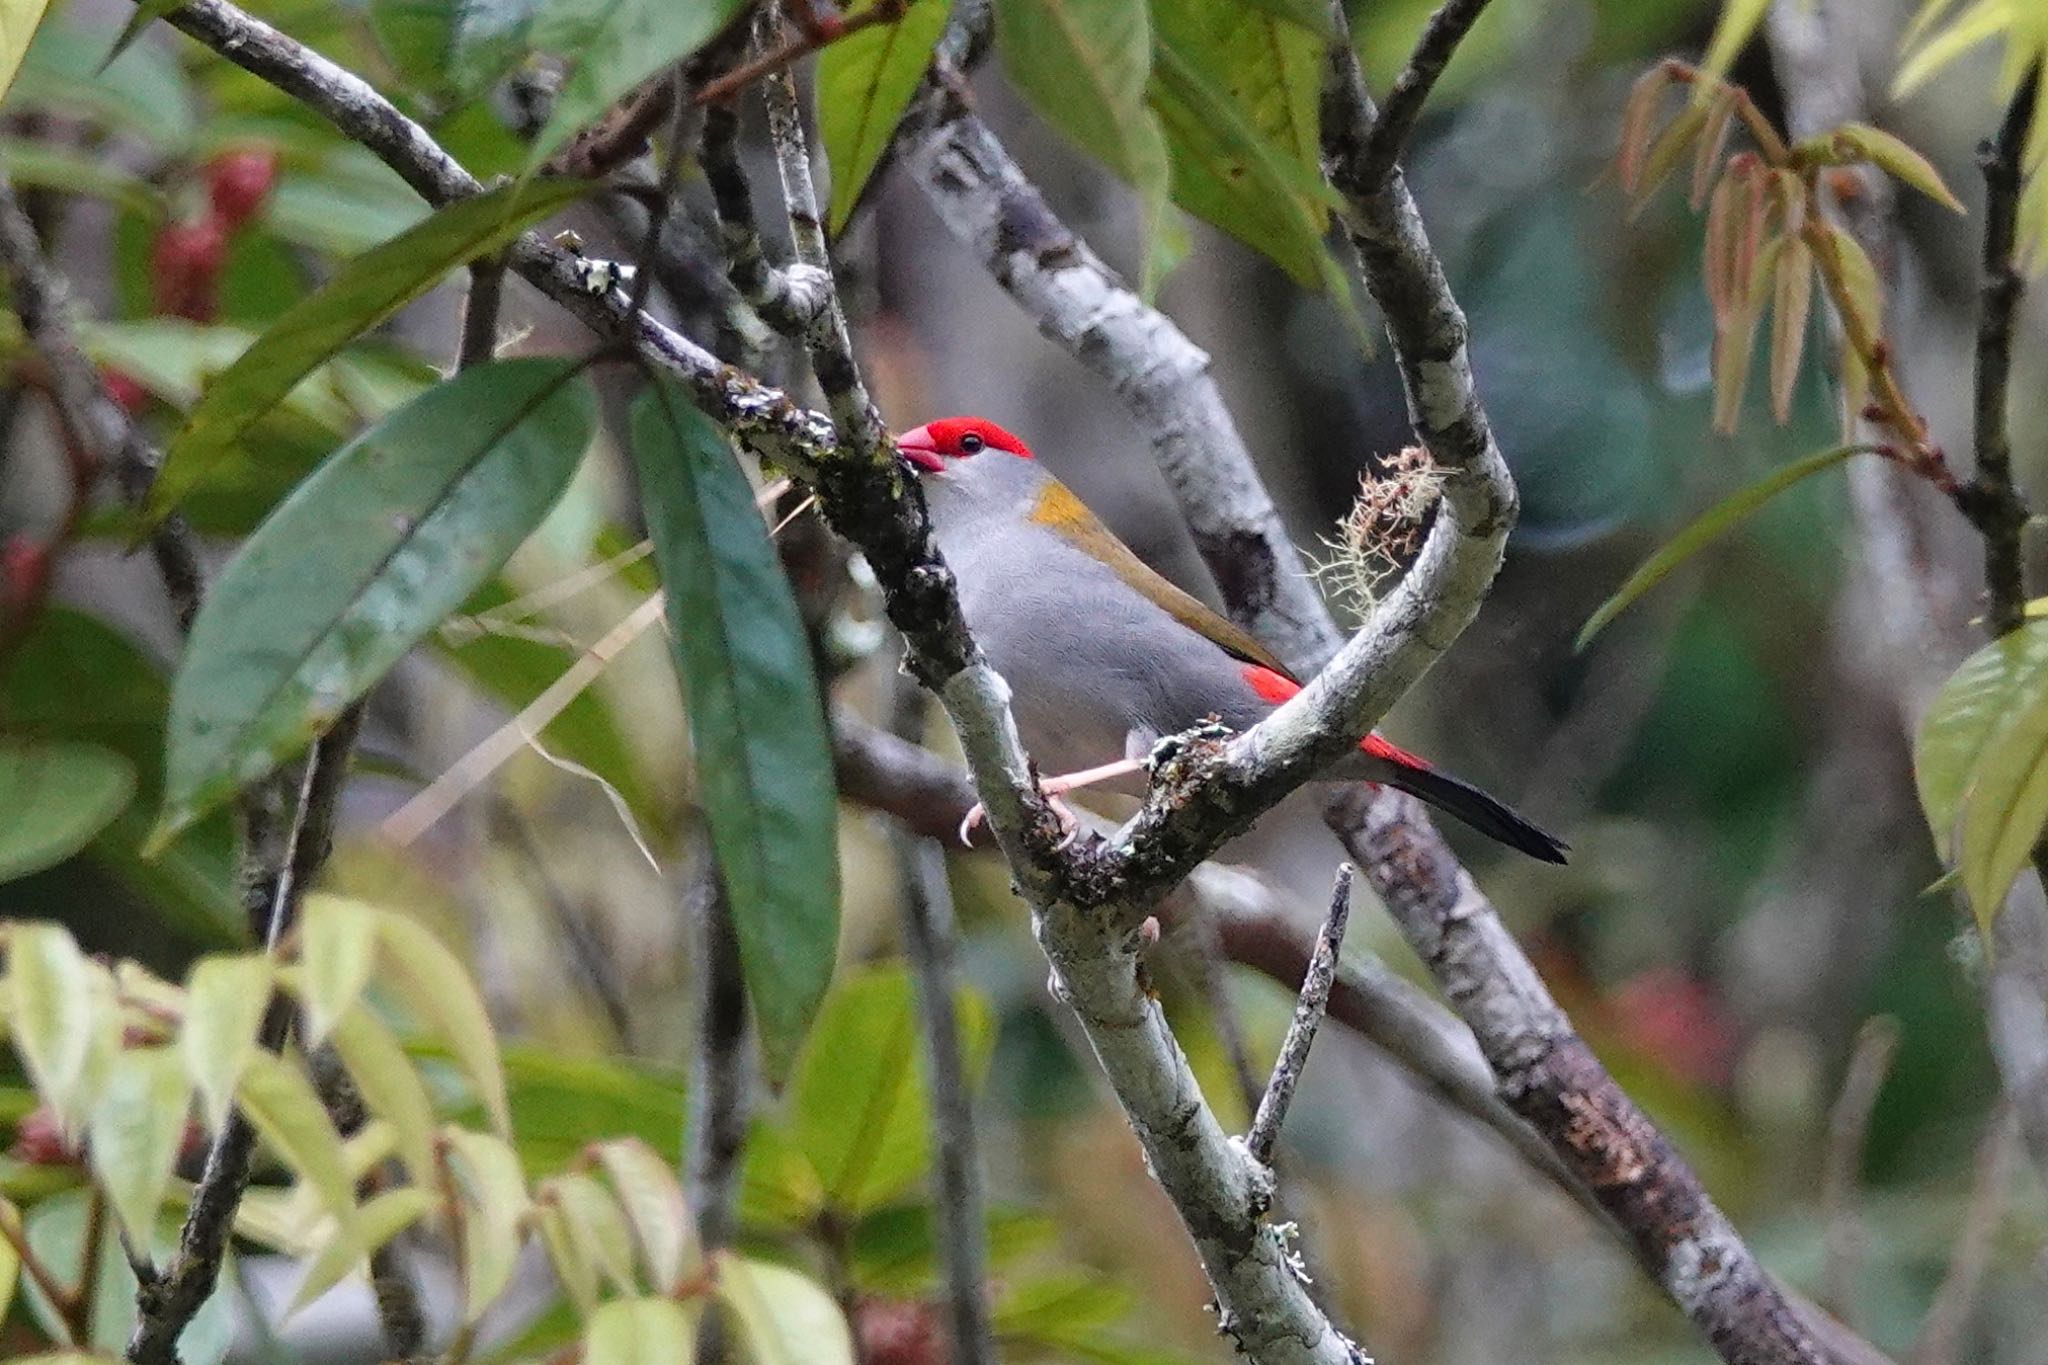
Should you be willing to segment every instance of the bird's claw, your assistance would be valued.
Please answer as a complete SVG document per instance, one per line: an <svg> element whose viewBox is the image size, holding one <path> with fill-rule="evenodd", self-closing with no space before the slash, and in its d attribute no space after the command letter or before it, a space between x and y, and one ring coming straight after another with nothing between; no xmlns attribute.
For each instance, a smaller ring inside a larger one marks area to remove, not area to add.
<svg viewBox="0 0 2048 1365"><path fill-rule="evenodd" d="M1229 738L1236 732L1213 717L1174 734L1165 736L1154 743L1145 760L1147 774L1153 774L1180 755L1190 743L1202 741L1218 741Z"/></svg>
<svg viewBox="0 0 2048 1365"><path fill-rule="evenodd" d="M1063 836L1055 846L1055 851L1063 851L1073 844L1080 832L1079 821L1068 807L1054 795L1046 795L1044 799L1058 822ZM972 834L986 819L986 808L978 801L968 811L959 825L958 836L963 846L972 848Z"/></svg>
<svg viewBox="0 0 2048 1365"><path fill-rule="evenodd" d="M972 847L972 833L986 819L986 810L982 803L977 802L967 811L958 828L958 838L963 847Z"/></svg>

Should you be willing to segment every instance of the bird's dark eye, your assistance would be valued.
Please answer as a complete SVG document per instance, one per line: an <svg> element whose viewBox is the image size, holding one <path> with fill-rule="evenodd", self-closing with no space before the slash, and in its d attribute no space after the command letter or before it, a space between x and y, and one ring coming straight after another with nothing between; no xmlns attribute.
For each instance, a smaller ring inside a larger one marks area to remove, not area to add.
<svg viewBox="0 0 2048 1365"><path fill-rule="evenodd" d="M960 439L960 448L964 454L971 455L981 452L985 447L986 443L983 437L974 433L968 433Z"/></svg>

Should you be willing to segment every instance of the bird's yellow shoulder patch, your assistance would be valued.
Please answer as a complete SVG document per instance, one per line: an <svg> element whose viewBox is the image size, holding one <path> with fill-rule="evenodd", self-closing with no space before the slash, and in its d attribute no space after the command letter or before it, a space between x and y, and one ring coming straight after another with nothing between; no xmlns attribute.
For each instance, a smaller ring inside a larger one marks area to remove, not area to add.
<svg viewBox="0 0 2048 1365"><path fill-rule="evenodd" d="M1050 480L1041 491L1029 516L1032 522L1070 533L1092 528L1096 523L1096 518L1074 493L1062 483Z"/></svg>

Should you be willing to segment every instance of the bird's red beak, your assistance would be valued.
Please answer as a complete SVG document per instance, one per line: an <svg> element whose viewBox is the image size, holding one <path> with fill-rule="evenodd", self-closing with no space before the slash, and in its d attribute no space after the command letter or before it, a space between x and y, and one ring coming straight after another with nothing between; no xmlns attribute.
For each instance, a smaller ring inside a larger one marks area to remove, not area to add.
<svg viewBox="0 0 2048 1365"><path fill-rule="evenodd" d="M944 467L944 459L928 426L920 426L896 436L897 448L904 458L920 469L927 471L938 471Z"/></svg>

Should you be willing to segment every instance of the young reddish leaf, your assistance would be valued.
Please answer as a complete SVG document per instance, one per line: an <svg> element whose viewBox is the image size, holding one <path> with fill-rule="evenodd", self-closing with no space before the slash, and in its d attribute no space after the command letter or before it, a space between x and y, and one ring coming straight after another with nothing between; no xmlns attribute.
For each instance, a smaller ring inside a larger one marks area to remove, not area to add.
<svg viewBox="0 0 2048 1365"><path fill-rule="evenodd" d="M1674 77L1665 64L1660 62L1648 70L1634 82L1622 114L1617 159L1617 175L1623 191L1633 199L1640 182L1656 119L1666 93L1674 83Z"/></svg>
<svg viewBox="0 0 2048 1365"><path fill-rule="evenodd" d="M1739 248L1738 234L1740 205L1744 192L1743 181L1731 170L1714 186L1709 202L1705 225L1702 261L1705 290L1717 328L1725 324L1735 305L1736 259Z"/></svg>
<svg viewBox="0 0 2048 1365"><path fill-rule="evenodd" d="M1703 129L1709 113L1708 106L1693 104L1683 109L1654 140L1644 159L1630 215L1638 214L1670 174Z"/></svg>
<svg viewBox="0 0 2048 1365"><path fill-rule="evenodd" d="M1697 210L1706 200L1709 189L1722 162L1738 105L1738 91L1728 86L1713 102L1701 134L1694 164L1690 197L1691 206Z"/></svg>
<svg viewBox="0 0 2048 1365"><path fill-rule="evenodd" d="M1581 650L1621 612L1670 574L1679 564L1737 526L1776 495L1795 484L1854 455L1874 450L1869 445L1846 445L1813 454L1784 467L1728 497L1694 520L1640 566L1588 619L1575 640L1574 649Z"/></svg>
<svg viewBox="0 0 2048 1365"><path fill-rule="evenodd" d="M1737 429L1757 330L1763 311L1764 292L1785 239L1774 236L1762 249L1746 277L1737 277L1738 296L1725 325L1717 328L1712 359L1714 386L1713 429L1729 435Z"/></svg>
<svg viewBox="0 0 2048 1365"><path fill-rule="evenodd" d="M1934 166L1916 149L1893 134L1864 123L1852 122L1841 126L1834 133L1836 142L1852 148L1859 158L1870 162L1902 182L1918 190L1956 213L1965 213L1965 208L1947 186Z"/></svg>
<svg viewBox="0 0 2048 1365"><path fill-rule="evenodd" d="M1758 160L1738 158L1737 163L1743 173L1739 228L1735 235L1736 247L1733 260L1732 283L1738 305L1747 297L1746 291L1755 274L1756 264L1767 236L1771 202L1768 186L1769 177Z"/></svg>
<svg viewBox="0 0 2048 1365"><path fill-rule="evenodd" d="M1777 259L1773 292L1771 395L1774 415L1781 424L1789 418L1791 401L1806 340L1811 305L1813 273L1811 250L1801 237L1787 235Z"/></svg>

